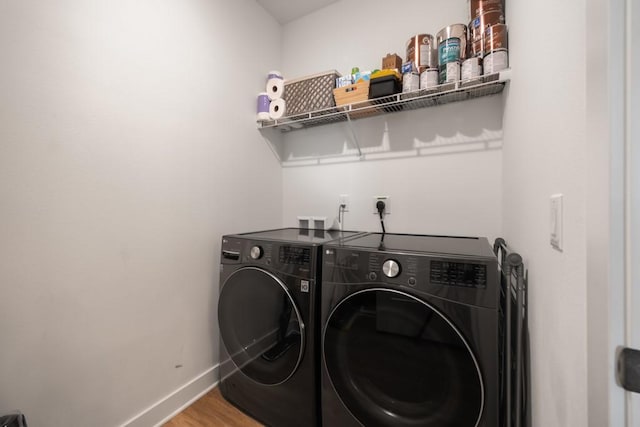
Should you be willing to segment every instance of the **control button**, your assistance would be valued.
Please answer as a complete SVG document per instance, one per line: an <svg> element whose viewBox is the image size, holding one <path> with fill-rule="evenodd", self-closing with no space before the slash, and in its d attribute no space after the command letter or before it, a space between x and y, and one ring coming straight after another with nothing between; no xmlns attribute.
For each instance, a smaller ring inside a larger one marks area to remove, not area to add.
<svg viewBox="0 0 640 427"><path fill-rule="evenodd" d="M374 272L370 272L368 276L369 280L374 281L377 279L377 274Z"/></svg>
<svg viewBox="0 0 640 427"><path fill-rule="evenodd" d="M400 266L398 262L394 260L390 259L385 261L382 268L383 272L387 277L392 278L393 278L397 277L400 273Z"/></svg>
<svg viewBox="0 0 640 427"><path fill-rule="evenodd" d="M411 286L415 286L416 284L416 279L414 277L410 277L408 280L408 284Z"/></svg>
<svg viewBox="0 0 640 427"><path fill-rule="evenodd" d="M259 246L253 246L250 251L250 255L252 259L256 260L260 259L263 255L263 249Z"/></svg>

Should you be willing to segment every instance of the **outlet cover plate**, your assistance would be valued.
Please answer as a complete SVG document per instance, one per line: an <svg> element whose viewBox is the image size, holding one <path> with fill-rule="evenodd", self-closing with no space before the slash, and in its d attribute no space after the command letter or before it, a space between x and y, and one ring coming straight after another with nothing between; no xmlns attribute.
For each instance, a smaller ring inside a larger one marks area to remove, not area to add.
<svg viewBox="0 0 640 427"><path fill-rule="evenodd" d="M385 212L384 210L385 215L390 215L391 213L390 196L374 196L373 199L373 203L372 205L373 209L372 213L378 215L377 204L378 201L383 201L385 204Z"/></svg>

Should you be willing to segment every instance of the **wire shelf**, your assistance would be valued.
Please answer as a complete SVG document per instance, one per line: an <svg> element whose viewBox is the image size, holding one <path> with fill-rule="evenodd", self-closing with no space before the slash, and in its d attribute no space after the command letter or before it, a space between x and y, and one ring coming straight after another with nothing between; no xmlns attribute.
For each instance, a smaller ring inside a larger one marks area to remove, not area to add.
<svg viewBox="0 0 640 427"><path fill-rule="evenodd" d="M383 114L425 108L492 95L502 92L510 77L510 70L503 70L502 72L476 78L471 80L440 85L432 88L392 95L337 107L333 107L275 120L258 121L258 129L279 129L282 133L310 127L376 116Z"/></svg>

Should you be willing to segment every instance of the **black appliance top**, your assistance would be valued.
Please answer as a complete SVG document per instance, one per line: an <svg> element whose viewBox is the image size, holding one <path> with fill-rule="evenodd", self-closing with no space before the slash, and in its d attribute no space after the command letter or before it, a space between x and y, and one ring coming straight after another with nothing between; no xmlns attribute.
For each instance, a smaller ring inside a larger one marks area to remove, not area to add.
<svg viewBox="0 0 640 427"><path fill-rule="evenodd" d="M419 253L428 254L448 254L461 256L480 257L489 257L494 258L495 256L487 239L482 237L467 237L427 235L382 233L371 233L358 237L356 237L344 242L344 246L351 248L358 248L382 251Z"/></svg>
<svg viewBox="0 0 640 427"><path fill-rule="evenodd" d="M340 239L344 239L362 234L361 232L353 231L346 231L313 229L291 228L278 229L238 234L238 237L248 238L262 240L278 241L294 243L298 242L303 243L310 243L315 245L319 245Z"/></svg>

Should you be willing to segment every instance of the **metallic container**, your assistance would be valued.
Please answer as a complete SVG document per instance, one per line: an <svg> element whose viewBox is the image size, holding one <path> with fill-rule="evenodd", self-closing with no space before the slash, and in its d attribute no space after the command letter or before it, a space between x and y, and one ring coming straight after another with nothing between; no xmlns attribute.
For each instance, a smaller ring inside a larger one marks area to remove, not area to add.
<svg viewBox="0 0 640 427"><path fill-rule="evenodd" d="M467 46L467 27L463 24L455 24L444 28L438 32L436 38L438 45L439 84L448 83L460 80L460 63L466 58Z"/></svg>
<svg viewBox="0 0 640 427"><path fill-rule="evenodd" d="M461 81L469 80L478 77L482 75L482 59L478 57L473 57L465 60L462 65L461 70Z"/></svg>
<svg viewBox="0 0 640 427"><path fill-rule="evenodd" d="M406 54L407 62L411 62L415 64L415 69L419 70L423 67L430 68L437 67L438 63L437 51L437 47L433 36L429 34L419 34L409 39L406 44Z"/></svg>
<svg viewBox="0 0 640 427"><path fill-rule="evenodd" d="M484 42L485 54L489 54L495 51L500 50L504 50L508 49L508 32L506 24L498 24L487 27L484 33Z"/></svg>
<svg viewBox="0 0 640 427"><path fill-rule="evenodd" d="M446 40L454 38L458 38L460 41L460 58L461 60L466 58L467 34L467 26L463 24L454 24L444 28L438 32L436 36L436 41L439 48L441 43Z"/></svg>
<svg viewBox="0 0 640 427"><path fill-rule="evenodd" d="M473 18L479 16L483 13L491 11L504 11L504 7L503 0L470 0L470 16L473 20Z"/></svg>
<svg viewBox="0 0 640 427"><path fill-rule="evenodd" d="M484 61L484 74L490 74L498 72L504 69L508 68L508 37L507 26L504 24L498 24L487 28L484 37L484 46L485 50Z"/></svg>
<svg viewBox="0 0 640 427"><path fill-rule="evenodd" d="M481 57L484 55L483 42L484 35L487 28L497 24L505 24L505 19L503 11L491 11L483 13L476 17L469 23L468 32L468 39L469 57L479 56Z"/></svg>

